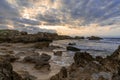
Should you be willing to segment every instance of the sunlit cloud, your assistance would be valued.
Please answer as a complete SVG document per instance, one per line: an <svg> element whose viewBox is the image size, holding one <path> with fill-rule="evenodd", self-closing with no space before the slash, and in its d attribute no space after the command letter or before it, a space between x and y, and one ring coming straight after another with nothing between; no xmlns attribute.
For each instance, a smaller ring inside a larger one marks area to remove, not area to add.
<svg viewBox="0 0 120 80"><path fill-rule="evenodd" d="M5 28L17 29L22 30L33 30L35 31L41 29L46 29L46 31L50 30L50 32L52 28L53 32L55 29L57 33L62 34L69 35L88 36L92 35L105 36L120 36L120 35L116 33L119 29L120 15L120 0L1 0L0 5L0 18L2 19L0 22L0 28L3 28L5 25Z"/></svg>

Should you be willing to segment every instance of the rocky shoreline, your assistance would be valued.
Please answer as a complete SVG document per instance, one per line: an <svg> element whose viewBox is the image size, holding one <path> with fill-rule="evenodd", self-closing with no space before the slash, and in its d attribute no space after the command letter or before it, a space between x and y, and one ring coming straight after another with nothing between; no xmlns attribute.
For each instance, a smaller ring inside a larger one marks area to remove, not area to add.
<svg viewBox="0 0 120 80"><path fill-rule="evenodd" d="M98 56L95 58L92 57L89 53L85 52L76 52L74 56L74 63L67 68L63 67L60 71L59 73L52 77L51 78L50 80L120 80L120 73L119 75L120 71L120 45L116 51L115 49L115 51L112 55L105 57L107 58L103 58L99 56Z"/></svg>
<svg viewBox="0 0 120 80"><path fill-rule="evenodd" d="M35 34L29 34L26 32L21 32L14 30L1 30L0 33L0 76L0 80L120 80L120 45L118 48L113 54L104 58L103 58L100 56L92 57L89 53L85 52L81 52L81 50L75 47L74 48L75 43L69 43L67 47L65 49L68 51L72 51L75 53L73 58L74 62L70 65L66 67L67 66L62 67L55 64L53 60L54 55L55 56L59 59L59 58L63 59L62 58L65 53L62 51L52 51L55 49L61 49L61 47L52 45L51 44L53 40L54 40L75 39L75 38L74 38L67 36L61 36L57 34L53 33L44 33L40 32ZM99 40L102 38L96 37L92 37L89 39L94 40ZM85 39L82 37L76 37L77 40L78 39Z"/></svg>

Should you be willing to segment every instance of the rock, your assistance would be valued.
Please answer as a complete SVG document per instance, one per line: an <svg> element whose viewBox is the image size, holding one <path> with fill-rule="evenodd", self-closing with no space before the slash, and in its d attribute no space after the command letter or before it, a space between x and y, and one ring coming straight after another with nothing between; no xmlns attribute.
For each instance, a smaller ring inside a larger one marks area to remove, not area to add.
<svg viewBox="0 0 120 80"><path fill-rule="evenodd" d="M100 62L104 59L100 56L96 56L95 60L99 62Z"/></svg>
<svg viewBox="0 0 120 80"><path fill-rule="evenodd" d="M44 54L39 55L39 54L32 55L25 57L23 61L25 62L34 63L35 64L35 68L39 70L45 69L43 70L47 69L45 70L50 70L50 66L49 61L51 58L51 56L43 53Z"/></svg>
<svg viewBox="0 0 120 80"><path fill-rule="evenodd" d="M28 35L28 33L23 31L19 33L22 35Z"/></svg>
<svg viewBox="0 0 120 80"><path fill-rule="evenodd" d="M15 30L3 29L4 30L0 30L0 36L8 36L6 37L10 36L11 37L21 35L19 31Z"/></svg>
<svg viewBox="0 0 120 80"><path fill-rule="evenodd" d="M69 65L71 66L67 68L67 73L68 73L66 78L62 78L61 71L57 74L53 76L52 76L50 80L120 80L120 45L116 51L115 49L115 51L112 55L105 57L107 58L103 58L99 56L98 56L95 58L92 57L89 53L83 52L76 52L74 56L74 63L71 64L73 65ZM64 73L66 73L65 71Z"/></svg>
<svg viewBox="0 0 120 80"><path fill-rule="evenodd" d="M102 38L94 36L90 36L92 37L88 37L88 40L101 40Z"/></svg>
<svg viewBox="0 0 120 80"><path fill-rule="evenodd" d="M104 59L101 61L101 63L105 68L106 70L112 72L113 73L117 71L118 71L119 65L120 67L119 61L120 63L120 45L117 50L114 51L112 55L108 56Z"/></svg>
<svg viewBox="0 0 120 80"><path fill-rule="evenodd" d="M19 57L15 57L17 56L6 54L8 55L4 55L0 56L3 57L6 61L13 62L14 62L19 59Z"/></svg>
<svg viewBox="0 0 120 80"><path fill-rule="evenodd" d="M67 69L64 67L62 67L59 73L49 79L52 80L66 80L66 79L68 76Z"/></svg>
<svg viewBox="0 0 120 80"><path fill-rule="evenodd" d="M51 50L58 49L62 48L62 47L55 45L50 45L49 48Z"/></svg>
<svg viewBox="0 0 120 80"><path fill-rule="evenodd" d="M43 41L48 42L52 42L54 40L68 39L72 39L72 37L67 36L63 35L59 35L56 33L50 33L44 32L40 32L33 34L29 34L26 32L22 31L22 32L15 30L11 30L5 29L7 30L0 30L0 42L4 42L15 43L20 43L18 42L24 43L28 43L41 42L45 42Z"/></svg>
<svg viewBox="0 0 120 80"><path fill-rule="evenodd" d="M27 56L22 60L25 62L32 63L36 63L36 59L37 60L40 58L39 53L34 53L34 54Z"/></svg>
<svg viewBox="0 0 120 80"><path fill-rule="evenodd" d="M96 61L91 61L93 62L88 62L84 68L84 72L83 70L84 73L90 73L88 74L94 73L98 73L104 71L104 67Z"/></svg>
<svg viewBox="0 0 120 80"><path fill-rule="evenodd" d="M119 45L118 49L115 50L111 56L107 56L111 59L118 60L120 60L120 47Z"/></svg>
<svg viewBox="0 0 120 80"><path fill-rule="evenodd" d="M76 36L75 35L74 39L86 39L84 37Z"/></svg>
<svg viewBox="0 0 120 80"><path fill-rule="evenodd" d="M20 71L19 73L23 79L24 80L36 80L37 78L29 74L29 72L25 71Z"/></svg>
<svg viewBox="0 0 120 80"><path fill-rule="evenodd" d="M100 80L109 80L107 79L106 79L102 76L101 76L97 79Z"/></svg>
<svg viewBox="0 0 120 80"><path fill-rule="evenodd" d="M47 42L41 42L37 43L33 46L36 48L42 49L45 48L49 47L49 44L51 43Z"/></svg>
<svg viewBox="0 0 120 80"><path fill-rule="evenodd" d="M76 45L76 43L70 43L67 45Z"/></svg>
<svg viewBox="0 0 120 80"><path fill-rule="evenodd" d="M119 67L117 72L115 73L113 73L112 80L120 80L120 67Z"/></svg>
<svg viewBox="0 0 120 80"><path fill-rule="evenodd" d="M75 65L78 66L82 66L82 67L89 63L90 62L94 60L94 59L89 53L85 52L76 52L74 56Z"/></svg>
<svg viewBox="0 0 120 80"><path fill-rule="evenodd" d="M77 47L67 46L67 50L70 51L80 51L80 49L76 48Z"/></svg>
<svg viewBox="0 0 120 80"><path fill-rule="evenodd" d="M15 72L13 70L12 65L1 57L0 58L0 80L23 80L20 75L19 75Z"/></svg>
<svg viewBox="0 0 120 80"><path fill-rule="evenodd" d="M43 54L39 56L41 57L37 59L35 64L35 68L41 70L39 69L43 69L43 68L47 70L50 70L50 65L48 61L51 59L51 56L43 53Z"/></svg>
<svg viewBox="0 0 120 80"><path fill-rule="evenodd" d="M54 55L57 56L62 56L62 51L58 51L54 52Z"/></svg>
<svg viewBox="0 0 120 80"><path fill-rule="evenodd" d="M35 65L35 67L37 70L48 71L49 71L51 66L50 66L49 62L45 61L39 61L39 64L38 61Z"/></svg>
<svg viewBox="0 0 120 80"><path fill-rule="evenodd" d="M51 58L51 56L47 54L43 53L40 55L40 59L43 61L49 61Z"/></svg>
<svg viewBox="0 0 120 80"><path fill-rule="evenodd" d="M14 54L14 51L12 50L6 51L10 54Z"/></svg>
<svg viewBox="0 0 120 80"><path fill-rule="evenodd" d="M67 69L64 67L62 67L60 71L60 76L61 74L62 78L67 78L68 74L67 76Z"/></svg>

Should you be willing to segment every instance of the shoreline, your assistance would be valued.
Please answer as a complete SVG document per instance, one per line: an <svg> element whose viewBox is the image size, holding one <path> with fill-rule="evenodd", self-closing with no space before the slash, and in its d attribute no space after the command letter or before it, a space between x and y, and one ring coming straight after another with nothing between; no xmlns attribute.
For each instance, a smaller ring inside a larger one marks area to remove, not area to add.
<svg viewBox="0 0 120 80"><path fill-rule="evenodd" d="M92 36L92 37L87 38L91 40L89 40L81 39L81 37L77 37L77 39L74 39L67 36L60 36L56 34L42 33L35 34L33 35L29 35L25 32L19 32L10 31L4 32L1 34L0 39L2 41L0 44L0 58L2 62L0 62L1 66L3 66L3 61L7 63L4 65L9 65L12 67L12 71L8 73L13 73L14 71L17 75L12 74L11 77L15 77L15 78L19 76L19 79L22 80L30 79L31 80L72 80L70 79L77 80L85 79L100 80L108 80L112 79L114 74L113 74L115 71L115 75L119 75L117 71L119 67L119 48L113 53L102 53L107 56L103 57L100 55L103 54L99 51L103 50L108 49L115 48L111 50L113 51L116 49L117 43L115 45L108 43L101 43L101 38ZM103 74L109 75L110 76L105 79L106 78ZM94 51L89 53L89 48ZM100 79L95 77L96 76L100 77ZM87 50L83 51L83 49L84 48ZM7 70L6 66L4 70ZM95 52L94 48L97 51ZM6 73L7 72L3 73L6 74ZM111 65L114 64L116 65Z"/></svg>

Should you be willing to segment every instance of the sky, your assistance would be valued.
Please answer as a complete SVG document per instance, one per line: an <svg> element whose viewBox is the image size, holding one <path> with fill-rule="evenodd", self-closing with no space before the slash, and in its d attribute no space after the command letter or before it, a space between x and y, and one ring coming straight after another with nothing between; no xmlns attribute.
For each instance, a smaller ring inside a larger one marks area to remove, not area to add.
<svg viewBox="0 0 120 80"><path fill-rule="evenodd" d="M0 29L16 29L22 31L27 31L33 33L40 31L53 32L57 32L58 34L76 36L92 36L111 37L120 37L120 0L0 0Z"/></svg>

